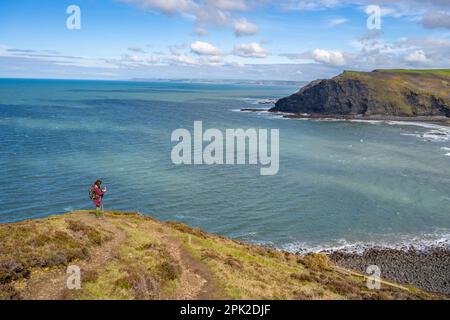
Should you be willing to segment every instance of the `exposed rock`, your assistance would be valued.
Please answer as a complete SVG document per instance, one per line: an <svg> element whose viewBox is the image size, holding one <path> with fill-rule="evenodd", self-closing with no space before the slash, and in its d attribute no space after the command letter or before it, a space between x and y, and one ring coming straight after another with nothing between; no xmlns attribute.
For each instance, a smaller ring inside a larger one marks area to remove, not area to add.
<svg viewBox="0 0 450 320"><path fill-rule="evenodd" d="M355 72L347 71L336 77L331 79L313 81L298 92L277 102L275 107L269 111L274 112L284 112L291 113L329 116L368 117L381 116L392 117L450 117L450 70L428 71L417 71L399 70L395 71L381 70L370 72Z"/></svg>
<svg viewBox="0 0 450 320"><path fill-rule="evenodd" d="M446 294L450 294L450 251L446 248L436 248L425 251L420 251L412 249L408 250L399 250L384 248L371 248L362 253L336 252L332 252L329 256L332 261L340 265L365 273L367 268L371 265L376 265L380 268L383 278L405 284L412 284L425 290Z"/></svg>

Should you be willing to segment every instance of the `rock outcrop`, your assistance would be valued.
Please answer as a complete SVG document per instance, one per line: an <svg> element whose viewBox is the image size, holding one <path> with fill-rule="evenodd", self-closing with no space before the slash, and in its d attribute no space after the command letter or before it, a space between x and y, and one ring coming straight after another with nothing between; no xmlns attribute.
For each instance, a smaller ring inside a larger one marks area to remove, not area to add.
<svg viewBox="0 0 450 320"><path fill-rule="evenodd" d="M358 72L346 71L335 78L313 81L298 92L277 102L275 107L269 111L274 112L281 112L327 116L372 117L450 117L450 70L377 70L372 72Z"/></svg>

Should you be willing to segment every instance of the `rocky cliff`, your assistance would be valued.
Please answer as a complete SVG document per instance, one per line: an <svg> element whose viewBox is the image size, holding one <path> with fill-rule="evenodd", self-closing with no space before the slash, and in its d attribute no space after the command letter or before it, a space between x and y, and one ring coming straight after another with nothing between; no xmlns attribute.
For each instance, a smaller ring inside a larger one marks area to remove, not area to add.
<svg viewBox="0 0 450 320"><path fill-rule="evenodd" d="M299 114L305 114L325 116L366 117L441 117L450 118L450 70L376 70L372 72L358 72L346 71L335 78L313 81L296 93L277 102L275 107L269 111L273 112L285 112Z"/></svg>

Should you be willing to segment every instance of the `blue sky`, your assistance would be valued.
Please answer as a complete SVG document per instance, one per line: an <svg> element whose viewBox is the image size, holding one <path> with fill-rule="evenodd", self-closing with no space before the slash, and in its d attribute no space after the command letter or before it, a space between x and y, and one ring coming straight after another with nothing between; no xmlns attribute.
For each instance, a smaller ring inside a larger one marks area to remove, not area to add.
<svg viewBox="0 0 450 320"><path fill-rule="evenodd" d="M67 78L79 79L192 78L290 80L307 80L333 76L346 69L369 70L380 68L450 68L450 0L374 0L370 1L360 0L177 0L18 0L12 1L0 0L0 77ZM70 5L77 5L80 9L81 30L67 29L66 22L70 15L65 12ZM366 24L370 14L366 9L371 5L377 5L380 10L381 29L369 29Z"/></svg>

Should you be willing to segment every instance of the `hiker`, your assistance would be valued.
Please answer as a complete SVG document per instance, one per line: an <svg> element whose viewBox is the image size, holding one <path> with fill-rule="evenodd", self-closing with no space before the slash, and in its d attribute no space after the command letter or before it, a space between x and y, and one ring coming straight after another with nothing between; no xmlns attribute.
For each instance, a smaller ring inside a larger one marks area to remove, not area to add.
<svg viewBox="0 0 450 320"><path fill-rule="evenodd" d="M96 207L96 211L95 214L97 218L101 217L103 212L103 202L102 204L104 194L108 191L107 190L105 186L102 190L101 186L102 182L99 178L91 187L89 190L90 199L91 199Z"/></svg>

